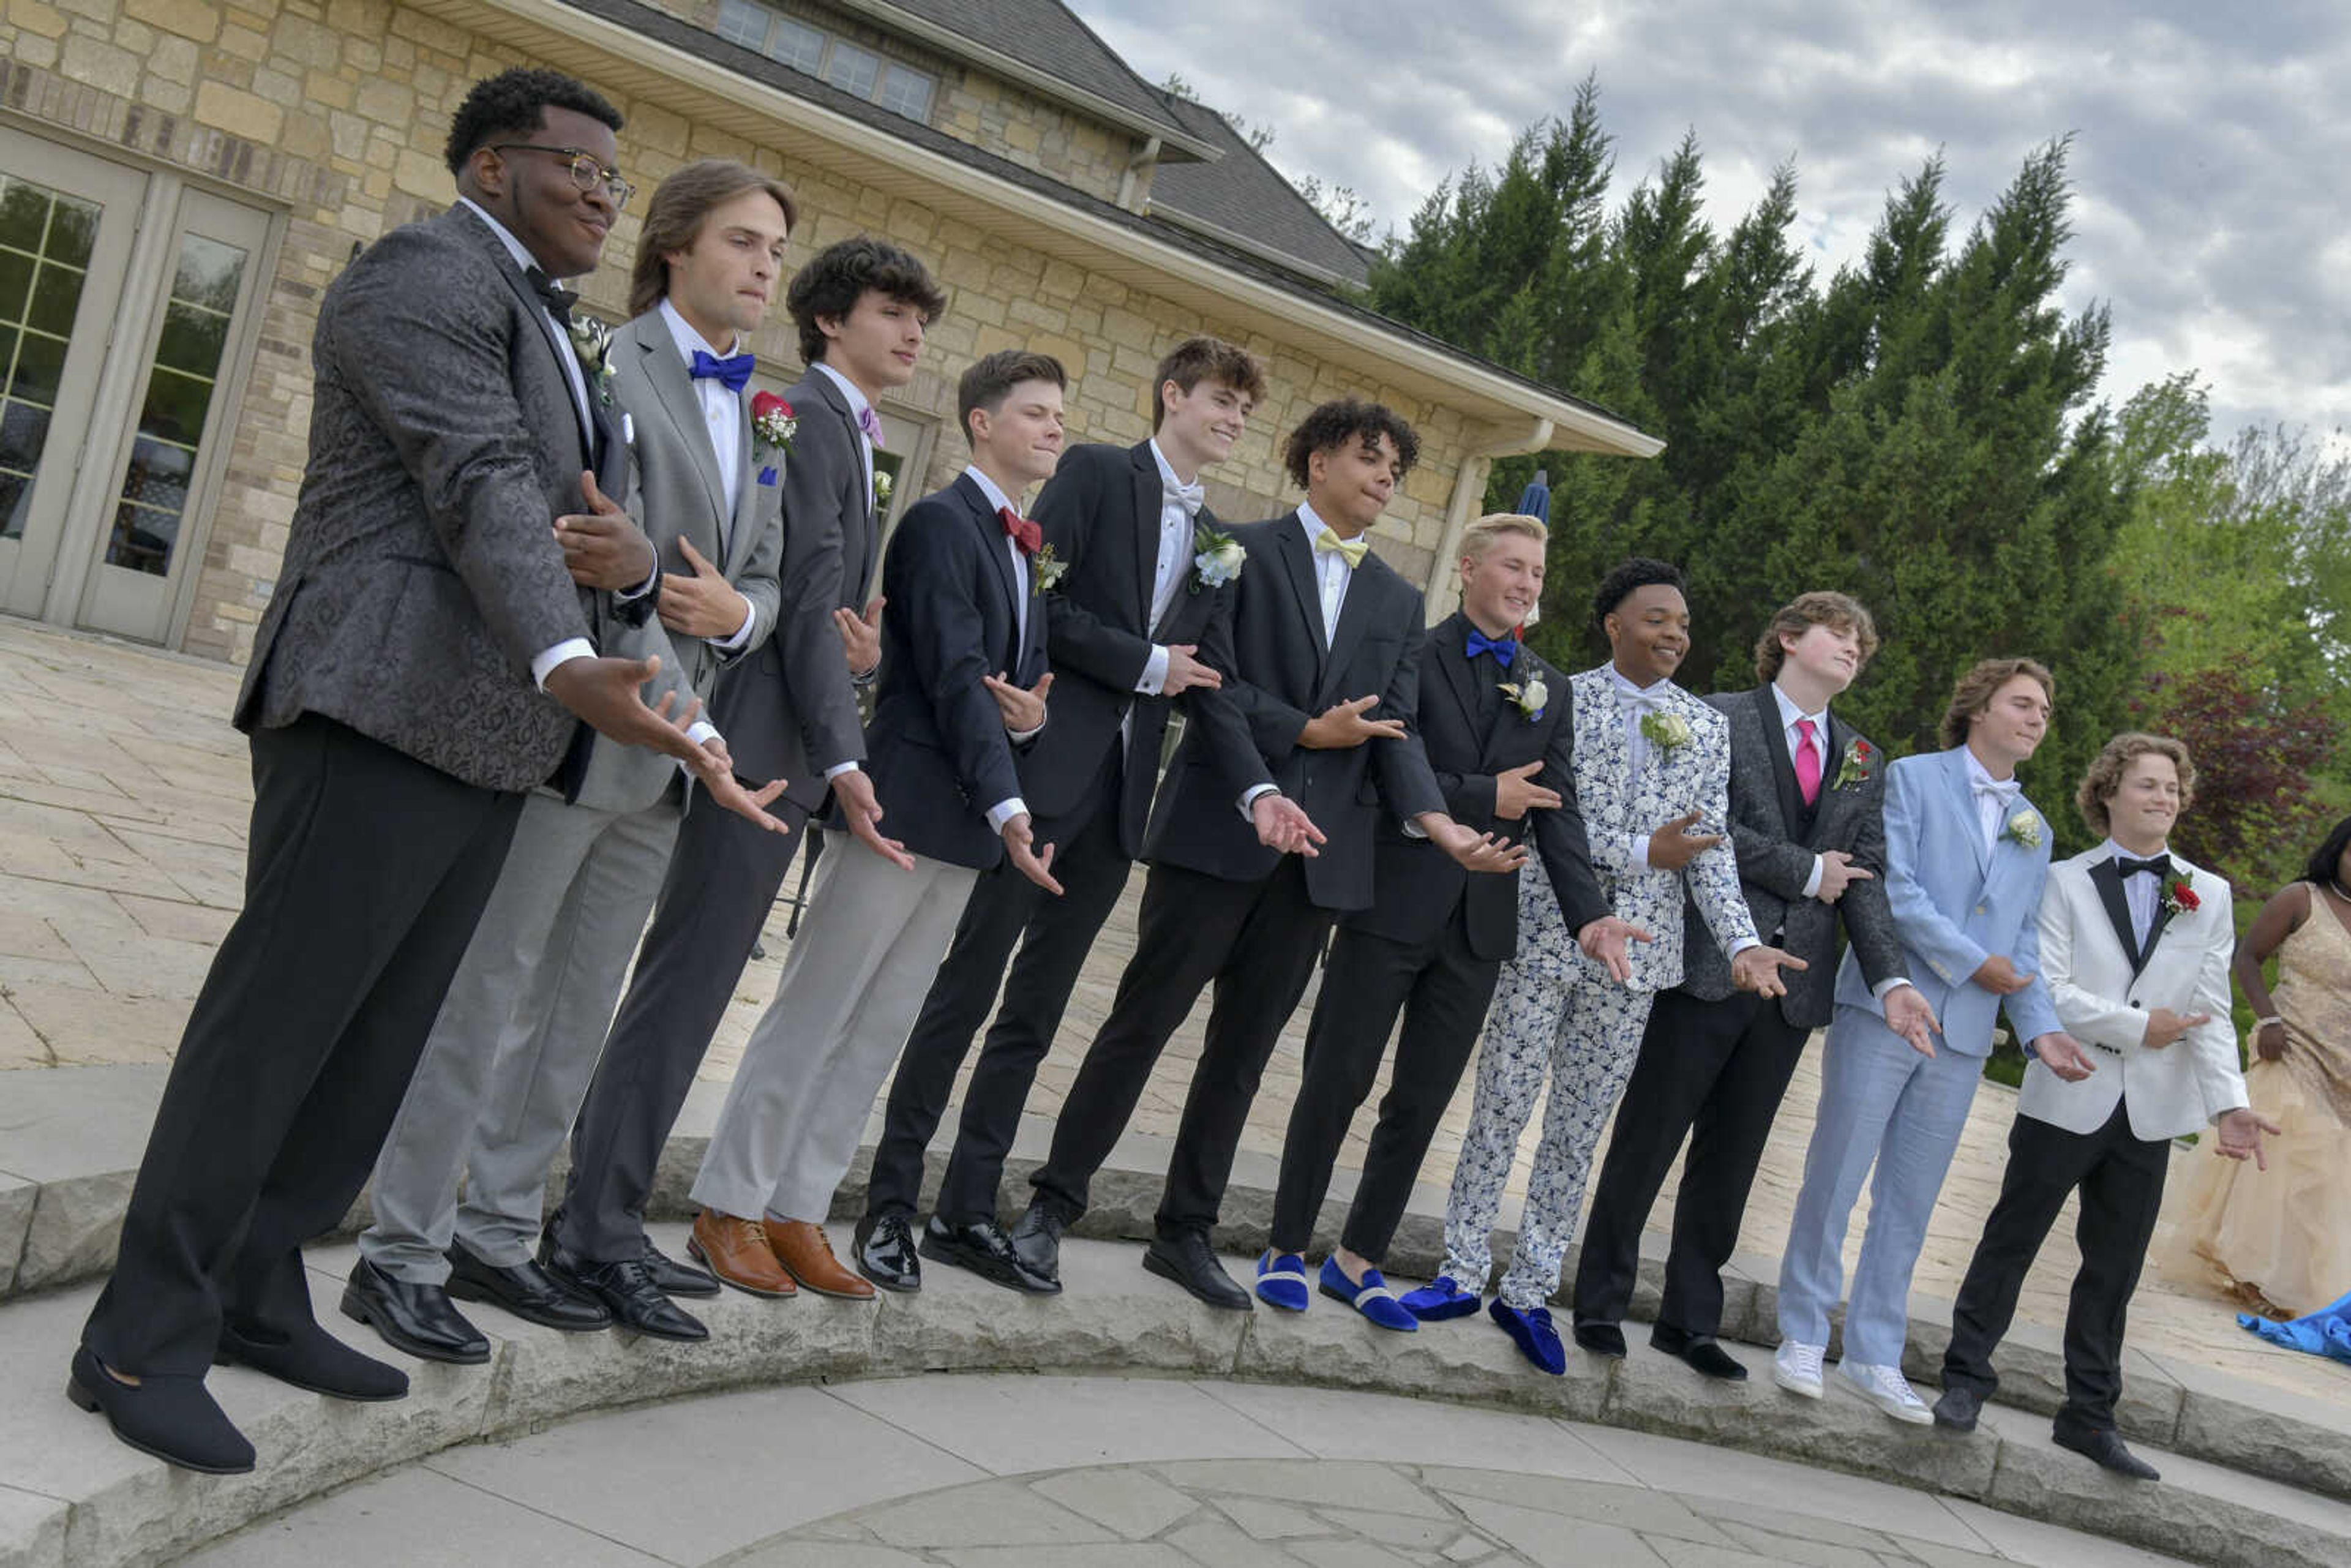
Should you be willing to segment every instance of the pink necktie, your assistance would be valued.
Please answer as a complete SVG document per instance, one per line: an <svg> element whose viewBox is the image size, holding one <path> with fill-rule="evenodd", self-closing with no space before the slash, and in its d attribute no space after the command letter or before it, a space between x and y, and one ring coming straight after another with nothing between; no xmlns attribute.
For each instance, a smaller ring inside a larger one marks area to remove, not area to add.
<svg viewBox="0 0 2351 1568"><path fill-rule="evenodd" d="M1820 753L1814 740L1814 724L1809 717L1801 717L1794 722L1800 741L1793 758L1793 769L1802 800L1807 806L1814 804L1819 794L1822 776Z"/></svg>

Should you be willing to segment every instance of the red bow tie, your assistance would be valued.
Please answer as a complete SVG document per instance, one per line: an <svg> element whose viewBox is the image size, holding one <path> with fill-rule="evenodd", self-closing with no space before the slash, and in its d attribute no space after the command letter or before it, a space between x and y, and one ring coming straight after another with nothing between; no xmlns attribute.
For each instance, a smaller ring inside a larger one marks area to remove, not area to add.
<svg viewBox="0 0 2351 1568"><path fill-rule="evenodd" d="M1006 535L1012 538L1024 555L1034 556L1042 545L1040 526L1033 520L1023 518L1009 507L999 507L998 514Z"/></svg>

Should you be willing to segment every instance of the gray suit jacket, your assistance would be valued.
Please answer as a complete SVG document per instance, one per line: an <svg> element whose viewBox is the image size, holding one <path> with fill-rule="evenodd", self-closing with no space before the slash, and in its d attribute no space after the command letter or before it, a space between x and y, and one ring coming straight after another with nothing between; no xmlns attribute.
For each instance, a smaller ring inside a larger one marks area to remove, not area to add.
<svg viewBox="0 0 2351 1568"><path fill-rule="evenodd" d="M244 730L287 726L307 711L334 719L473 786L515 790L545 782L564 757L577 721L531 683L530 659L564 640L592 635L590 616L551 537L553 517L584 509L580 477L593 447L580 421L551 325L496 235L461 206L430 221L398 228L367 249L325 292L313 344L314 397L308 463L277 584L263 617L234 720ZM606 444L609 478L618 486L624 456L616 435Z"/></svg>
<svg viewBox="0 0 2351 1568"><path fill-rule="evenodd" d="M1883 811L1885 754L1830 713L1820 794L1812 813L1805 812L1771 688L1764 685L1745 691L1718 693L1705 699L1729 720L1730 758L1729 828L1744 895L1759 935L1810 964L1805 972L1782 972L1788 988L1779 1006L1790 1025L1819 1029L1832 1020L1840 916L1864 974L1872 985L1903 972L1903 956L1887 901ZM1734 990L1729 962L1693 907L1686 909L1684 990L1709 1001L1728 998ZM1872 877L1851 884L1834 905L1802 895L1817 854L1841 849Z"/></svg>
<svg viewBox="0 0 2351 1568"><path fill-rule="evenodd" d="M664 319L656 309L622 325L611 339L613 409L630 417L632 432L627 510L658 549L664 574L694 575L678 542L683 536L751 602L754 624L738 652L726 655L705 639L670 634L654 616L634 626L614 622L603 653L661 657L664 671L656 688L709 699L720 668L755 652L775 628L779 593L777 570L782 549L781 484L758 482L765 464L755 452L749 428L748 392L738 396L740 478L737 507L721 531L726 491L695 392ZM664 755L598 738L591 744L576 797L579 803L607 810L632 811L650 808L678 775L677 764Z"/></svg>
<svg viewBox="0 0 2351 1568"><path fill-rule="evenodd" d="M875 581L879 535L874 507L869 499L857 433L845 399L830 376L813 369L785 393L798 422L791 450L780 464L783 529L779 578L782 589L774 633L750 654L720 673L712 701L712 718L726 737L738 776L755 781L786 779L786 798L813 814L825 797L824 768L866 756L862 722L831 612L842 607L862 611Z"/></svg>

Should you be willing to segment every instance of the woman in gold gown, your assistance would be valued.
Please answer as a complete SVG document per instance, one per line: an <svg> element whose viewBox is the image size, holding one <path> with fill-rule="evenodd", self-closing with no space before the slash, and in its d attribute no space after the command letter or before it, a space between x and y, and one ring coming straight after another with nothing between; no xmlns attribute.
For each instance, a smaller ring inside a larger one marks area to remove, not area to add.
<svg viewBox="0 0 2351 1568"><path fill-rule="evenodd" d="M2246 1082L2252 1107L2283 1129L2266 1145L2267 1170L2231 1159L2199 1162L2193 1176L2178 1190L2173 1232L2161 1265L2175 1275L2215 1281L2249 1303L2280 1319L2316 1318L2342 1311L2351 1282L2351 818L2334 828L2298 879L2268 900L2238 947L2233 977L2258 1017ZM2265 1336L2325 1354L2330 1342L2325 1324L2313 1322L2313 1333ZM2244 1325L2257 1333L2297 1326L2252 1320ZM2267 985L2262 965L2275 956L2278 982Z"/></svg>

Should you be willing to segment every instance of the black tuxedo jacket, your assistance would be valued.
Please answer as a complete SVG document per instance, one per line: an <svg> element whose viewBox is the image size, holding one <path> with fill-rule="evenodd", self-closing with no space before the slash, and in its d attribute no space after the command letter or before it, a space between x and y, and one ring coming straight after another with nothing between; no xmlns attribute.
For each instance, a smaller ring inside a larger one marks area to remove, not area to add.
<svg viewBox="0 0 2351 1568"><path fill-rule="evenodd" d="M1425 641L1422 595L1373 553L1353 570L1333 638L1325 645L1316 577L1303 522L1293 514L1230 530L1246 552L1245 567L1231 584L1232 656L1239 677L1226 687L1249 729L1264 773L1300 803L1327 838L1317 857L1302 862L1311 897L1319 907L1343 912L1364 908L1373 903L1374 828L1382 804L1400 818L1445 810L1445 802L1415 728L1421 648ZM1206 732L1189 727L1154 809L1145 850L1146 859L1237 881L1270 876L1280 857L1259 842L1229 770L1217 759ZM1403 719L1406 736L1337 751L1301 747L1297 739L1308 720L1340 701L1367 695L1381 697L1370 716Z"/></svg>
<svg viewBox="0 0 2351 1568"><path fill-rule="evenodd" d="M1556 810L1531 811L1534 839L1571 933L1611 912L1592 869L1585 831L1574 798L1573 706L1566 678L1521 644L1506 679L1517 684L1539 678L1551 694L1540 718L1530 718L1510 699L1495 702L1490 718L1480 718L1481 686L1490 678L1466 655L1468 619L1458 612L1429 632L1422 654L1418 733L1450 815L1467 826L1516 841L1529 827L1526 819L1506 822L1495 817L1497 774L1541 759L1544 765L1537 779L1562 793L1562 804ZM1418 944L1433 939L1464 900L1469 947L1479 959L1506 960L1515 952L1519 883L1514 876L1471 874L1429 841L1405 833L1401 819L1384 813L1378 821L1374 857L1375 899L1370 907L1343 916L1340 925L1402 943Z"/></svg>
<svg viewBox="0 0 2351 1568"><path fill-rule="evenodd" d="M985 820L990 807L1023 793L1009 735L983 678L1008 670L1018 685L1032 686L1047 668L1047 618L1044 603L1030 591L1024 635L1018 620L1019 587L1000 519L967 475L911 507L893 531L883 569L890 607L882 622L883 656L873 719L866 733L867 765L886 813L885 830L914 853L961 866L987 870L1002 857L1001 840Z"/></svg>
<svg viewBox="0 0 2351 1568"><path fill-rule="evenodd" d="M1728 717L1730 751L1729 828L1746 899L1758 933L1808 963L1807 971L1783 974L1788 988L1779 1004L1789 1025L1823 1028L1833 1016L1841 917L1865 976L1873 984L1902 972L1904 958L1887 902L1883 816L1885 754L1831 712L1823 750L1821 794L1810 811L1803 806L1773 689L1767 685L1748 690L1713 694L1705 699ZM1692 902L1685 899L1685 990L1704 999L1722 999L1733 992L1729 962ZM1850 885L1834 905L1802 894L1817 853L1843 850L1872 877ZM1837 787L1846 756L1858 746L1860 778Z"/></svg>
<svg viewBox="0 0 2351 1568"><path fill-rule="evenodd" d="M1179 705L1232 780L1234 794L1265 776L1243 719L1226 692L1192 689L1174 698L1134 692L1155 645L1195 644L1201 657L1229 675L1231 587L1208 588L1194 578L1188 538L1182 556L1184 579L1157 625L1149 622L1163 505L1163 481L1148 441L1129 448L1089 444L1068 450L1033 509L1046 541L1067 570L1045 603L1055 685L1050 695L1051 721L1021 763L1028 803L1043 819L1070 813L1096 775L1131 708L1119 821L1121 847L1131 859L1141 853L1171 703ZM1216 528L1215 516L1204 508L1197 521Z"/></svg>
<svg viewBox="0 0 2351 1568"><path fill-rule="evenodd" d="M837 607L862 611L873 580L879 531L867 497L860 435L839 385L813 368L784 395L794 410L797 429L782 466L783 551L777 570L782 594L774 631L755 651L720 672L710 699L710 719L725 736L738 776L757 781L784 778L787 800L813 813L826 796L825 769L841 761L863 759L864 747L852 685L831 615Z"/></svg>

